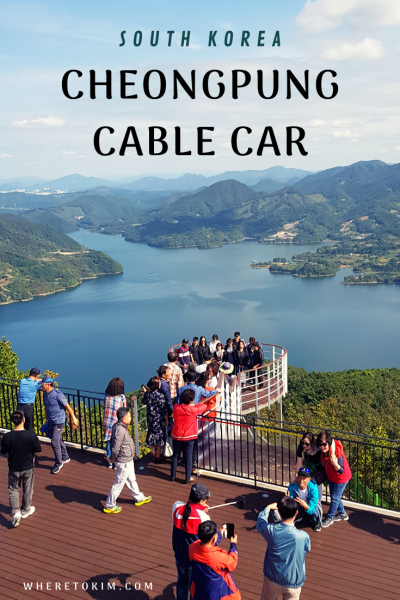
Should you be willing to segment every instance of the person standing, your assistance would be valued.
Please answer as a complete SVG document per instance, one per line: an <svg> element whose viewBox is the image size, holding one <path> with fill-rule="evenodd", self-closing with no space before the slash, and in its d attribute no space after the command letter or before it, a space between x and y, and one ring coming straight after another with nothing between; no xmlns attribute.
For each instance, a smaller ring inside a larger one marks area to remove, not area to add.
<svg viewBox="0 0 400 600"><path fill-rule="evenodd" d="M34 431L34 405L37 391L41 385L41 379L40 370L37 368L30 369L28 377L21 380L19 385L17 410L23 411L25 420L25 429Z"/></svg>
<svg viewBox="0 0 400 600"><path fill-rule="evenodd" d="M238 375L242 372L246 371L248 363L248 354L246 349L244 340L240 340L234 351L234 356L235 374Z"/></svg>
<svg viewBox="0 0 400 600"><path fill-rule="evenodd" d="M106 454L107 464L109 468L113 468L113 464L108 461L111 455L111 438L112 428L117 419L117 410L121 407L126 407L126 400L123 380L119 378L113 378L109 383L105 392L104 405L103 428L104 440L106 444Z"/></svg>
<svg viewBox="0 0 400 600"><path fill-rule="evenodd" d="M214 353L214 357L216 361L219 365L221 364L224 358L224 354L225 352L223 348L223 346L221 342L217 342L216 347L216 349Z"/></svg>
<svg viewBox="0 0 400 600"><path fill-rule="evenodd" d="M345 511L341 498L348 483L352 477L352 473L346 457L344 453L342 443L338 440L333 440L329 431L325 430L318 435L317 442L317 446L321 451L321 463L325 470L329 482L330 498L331 501L328 512L322 522L322 528L328 527L336 521L345 521L349 519L348 515Z"/></svg>
<svg viewBox="0 0 400 600"><path fill-rule="evenodd" d="M178 390L178 393L176 401L177 404L181 403L181 399L182 395L186 390L190 389L195 392L194 403L195 405L200 401L201 397L206 398L212 397L212 396L216 395L217 391L206 391L202 386L196 385L195 380L196 382L196 373L189 370L186 377L187 381L187 384Z"/></svg>
<svg viewBox="0 0 400 600"><path fill-rule="evenodd" d="M199 364L201 365L206 364L210 362L212 358L212 353L211 355L210 349L206 341L206 340L205 336L201 336L200 341L198 353L199 357Z"/></svg>
<svg viewBox="0 0 400 600"><path fill-rule="evenodd" d="M209 516L206 512L208 508L207 501L211 494L209 490L202 483L198 482L191 487L188 503L179 501L175 502L172 509L173 529L172 543L175 557L178 576L177 587L177 600L187 600L191 581L191 567L189 557L189 548L192 543L198 539L198 527L203 522L209 520Z"/></svg>
<svg viewBox="0 0 400 600"><path fill-rule="evenodd" d="M264 354L262 349L258 342L254 340L253 345L253 356L252 358L254 371L252 372L254 376L252 389L255 389L256 384L259 389L263 389L263 374Z"/></svg>
<svg viewBox="0 0 400 600"><path fill-rule="evenodd" d="M172 401L175 402L178 392L179 388L184 386L184 382L183 377L182 370L179 366L178 361L177 353L170 351L167 356L169 362L164 365L168 367L169 373L169 381L171 396Z"/></svg>
<svg viewBox="0 0 400 600"><path fill-rule="evenodd" d="M102 509L106 513L118 514L123 509L115 503L126 483L134 499L135 506L140 506L151 501L153 497L149 496L145 497L139 489L136 479L133 460L134 458L134 449L133 440L129 433L128 429L131 422L131 413L127 407L120 407L117 411L117 416L118 420L113 426L111 440L111 454L110 461L116 463L116 476L112 487L107 498L105 507Z"/></svg>
<svg viewBox="0 0 400 600"><path fill-rule="evenodd" d="M186 389L182 394L180 399L181 403L175 404L173 413L174 423L171 435L173 439L173 454L171 466L171 481L175 481L178 459L182 451L185 465L186 483L193 481L192 472L194 444L198 437L198 431L197 416L202 414L208 410L207 401L208 403L208 392L204 391L206 397L194 405L195 393L194 389Z"/></svg>
<svg viewBox="0 0 400 600"><path fill-rule="evenodd" d="M8 462L9 470L8 479L9 499L11 511L12 523L12 527L16 527L20 524L21 518L26 518L35 512L35 507L31 505L33 492L34 472L34 457L36 453L41 452L42 449L37 436L32 429L24 429L25 419L23 411L17 410L11 415L11 422L15 425L14 429L3 436L1 442L1 454L8 454ZM23 492L22 509L20 511L19 493L19 489L22 485Z"/></svg>
<svg viewBox="0 0 400 600"><path fill-rule="evenodd" d="M188 368L191 361L191 357L189 349L189 344L188 339L183 339L182 344L180 348L178 353L179 363L181 367L183 372L185 372Z"/></svg>
<svg viewBox="0 0 400 600"><path fill-rule="evenodd" d="M221 343L219 339L217 334L213 334L212 339L212 341L209 346L210 351L213 356L215 352L216 352L218 343Z"/></svg>
<svg viewBox="0 0 400 600"><path fill-rule="evenodd" d="M302 467L309 469L311 474L312 480L318 487L319 499L320 503L322 499L322 484L320 481L323 477L323 471L321 463L321 452L316 445L316 440L312 432L308 431L303 434L296 452L296 473ZM318 476L319 483L315 480L315 476ZM295 481L291 482L295 484Z"/></svg>
<svg viewBox="0 0 400 600"><path fill-rule="evenodd" d="M295 528L294 522L298 513L298 503L292 498L284 496L276 503L268 505L259 515L256 525L257 529L268 543L264 563L264 581L260 600L276 600L281 594L284 600L298 600L306 578L305 557L311 549L311 542L308 534ZM267 522L271 510L278 510L281 521L271 524Z"/></svg>
<svg viewBox="0 0 400 600"><path fill-rule="evenodd" d="M230 364L234 365L234 351L233 340L232 338L228 338L226 343L223 361L225 362L229 362Z"/></svg>
<svg viewBox="0 0 400 600"><path fill-rule="evenodd" d="M168 415L171 416L173 411L173 404L171 396L171 392L169 376L170 376L169 368L164 365L162 365L158 368L157 373L159 380L159 389L160 393L164 396L166 405L167 407Z"/></svg>
<svg viewBox="0 0 400 600"><path fill-rule="evenodd" d="M164 444L164 436L165 428L168 424L168 408L163 394L160 388L160 381L159 377L152 377L147 384L148 389L142 397L142 403L146 406L147 412L147 433L146 442L150 447L153 459L157 463L161 462L161 449Z"/></svg>
<svg viewBox="0 0 400 600"><path fill-rule="evenodd" d="M42 379L42 388L44 392L43 400L44 404L51 442L55 457L55 464L51 471L52 474L58 474L64 464L70 462L70 459L67 452L65 444L62 438L66 417L66 410L70 414L73 428L78 427L78 421L72 408L65 397L60 390L54 388L54 380L49 377Z"/></svg>
<svg viewBox="0 0 400 600"><path fill-rule="evenodd" d="M236 350L240 347L239 346L241 340L240 336L240 332L236 331L234 335L233 344L235 350Z"/></svg>
<svg viewBox="0 0 400 600"><path fill-rule="evenodd" d="M198 532L199 539L191 544L189 548L189 554L192 570L192 582L190 588L192 600L241 600L241 595L231 574L236 568L238 562L237 539L236 533L230 540L230 547L229 552L216 547L222 539L222 534L218 530L215 522L208 520L199 525Z"/></svg>
<svg viewBox="0 0 400 600"><path fill-rule="evenodd" d="M191 355L192 359L192 361L196 363L196 365L199 365L199 348L198 346L199 342L198 337L193 337L192 343L189 348L189 351Z"/></svg>

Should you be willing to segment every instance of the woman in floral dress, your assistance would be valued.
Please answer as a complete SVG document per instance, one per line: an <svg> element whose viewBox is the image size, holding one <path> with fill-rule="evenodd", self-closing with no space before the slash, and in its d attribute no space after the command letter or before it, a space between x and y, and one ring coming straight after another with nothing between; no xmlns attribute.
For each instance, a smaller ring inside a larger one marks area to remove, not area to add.
<svg viewBox="0 0 400 600"><path fill-rule="evenodd" d="M145 393L142 399L142 403L147 407L147 424L148 428L146 442L150 446L153 457L155 457L155 462L161 462L161 448L164 443L165 431L165 427L168 423L168 411L164 396L160 391L160 381L159 377L152 377L147 384L148 389Z"/></svg>

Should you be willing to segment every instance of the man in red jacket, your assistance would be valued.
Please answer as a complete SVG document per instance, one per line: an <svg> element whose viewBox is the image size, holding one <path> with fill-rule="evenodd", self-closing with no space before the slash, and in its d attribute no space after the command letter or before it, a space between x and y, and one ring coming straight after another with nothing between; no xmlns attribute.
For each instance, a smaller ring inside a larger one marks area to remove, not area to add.
<svg viewBox="0 0 400 600"><path fill-rule="evenodd" d="M180 404L175 404L173 412L174 423L171 434L173 440L173 454L171 468L171 480L174 481L179 457L181 452L183 453L186 475L186 484L194 480L191 476L192 468L193 448L198 435L197 417L205 412L209 409L207 405L209 398L205 398L194 405L195 391L192 389L185 389L180 398ZM220 388L216 391L220 392Z"/></svg>
<svg viewBox="0 0 400 600"><path fill-rule="evenodd" d="M204 521L198 528L199 539L189 546L189 557L192 568L191 599L196 600L241 600L241 595L231 574L236 567L238 562L237 541L236 533L231 541L229 553L216 547L221 540L221 532L218 532L216 523L212 521Z"/></svg>

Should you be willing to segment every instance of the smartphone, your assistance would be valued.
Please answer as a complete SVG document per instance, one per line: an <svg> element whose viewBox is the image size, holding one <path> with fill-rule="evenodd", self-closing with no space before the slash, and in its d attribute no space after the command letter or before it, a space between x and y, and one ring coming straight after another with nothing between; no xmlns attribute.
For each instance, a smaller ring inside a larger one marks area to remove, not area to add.
<svg viewBox="0 0 400 600"><path fill-rule="evenodd" d="M142 386L141 386L143 391L145 392L149 391L149 388L146 386L142 384Z"/></svg>
<svg viewBox="0 0 400 600"><path fill-rule="evenodd" d="M235 525L232 523L224 523L222 527L223 530L222 534L224 538L231 539L235 534Z"/></svg>

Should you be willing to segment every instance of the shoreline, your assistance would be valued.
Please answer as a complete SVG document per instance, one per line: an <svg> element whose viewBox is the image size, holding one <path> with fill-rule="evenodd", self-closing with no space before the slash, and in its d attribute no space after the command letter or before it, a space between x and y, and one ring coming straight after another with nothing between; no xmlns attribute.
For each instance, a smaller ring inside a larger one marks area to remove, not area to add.
<svg viewBox="0 0 400 600"><path fill-rule="evenodd" d="M115 275L123 273L123 270L111 273L99 273L91 277L84 277L77 283L73 285L55 290L50 292L38 294L34 294L31 298L27 299L19 300L10 300L6 302L0 302L0 307L15 303L22 302L27 302L31 301L35 298L48 296L74 288L80 285L85 281L89 280L96 279L100 276L105 275Z"/></svg>

